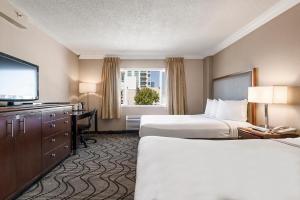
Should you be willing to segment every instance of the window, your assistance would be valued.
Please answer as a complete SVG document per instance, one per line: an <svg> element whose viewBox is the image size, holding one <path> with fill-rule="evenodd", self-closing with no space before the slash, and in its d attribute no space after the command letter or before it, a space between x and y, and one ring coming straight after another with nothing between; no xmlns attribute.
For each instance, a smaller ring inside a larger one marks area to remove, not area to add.
<svg viewBox="0 0 300 200"><path fill-rule="evenodd" d="M131 69L125 68L127 69L121 69L121 104L124 105L166 105L166 78L165 69ZM149 103L149 99L144 102L142 97L137 103L135 97L143 91L145 92L145 90L152 92L154 92L156 96L158 96L157 102L154 101Z"/></svg>

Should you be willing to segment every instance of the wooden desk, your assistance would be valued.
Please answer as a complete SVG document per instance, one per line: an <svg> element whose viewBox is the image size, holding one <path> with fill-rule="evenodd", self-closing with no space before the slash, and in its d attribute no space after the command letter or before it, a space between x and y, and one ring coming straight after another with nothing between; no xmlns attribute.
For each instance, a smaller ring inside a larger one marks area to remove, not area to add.
<svg viewBox="0 0 300 200"><path fill-rule="evenodd" d="M78 120L85 119L83 118L87 118L91 115L89 114L93 111L72 111L71 115L72 133L72 146L73 154L76 154L77 152L77 145L78 127ZM95 126L95 132L97 132L98 128L97 118L98 120L97 109L96 112L94 116Z"/></svg>

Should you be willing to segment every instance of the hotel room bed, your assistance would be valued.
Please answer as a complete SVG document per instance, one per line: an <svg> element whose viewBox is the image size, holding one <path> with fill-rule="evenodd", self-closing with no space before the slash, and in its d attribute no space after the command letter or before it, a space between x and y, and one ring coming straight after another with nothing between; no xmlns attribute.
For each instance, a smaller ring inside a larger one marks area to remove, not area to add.
<svg viewBox="0 0 300 200"><path fill-rule="evenodd" d="M280 200L286 199L291 200L300 200L300 138L277 140L229 140L223 141L195 140L149 136L141 139L139 145L138 152L137 175L135 195L135 200L183 200L181 199L194 200L198 199L205 200Z"/></svg>
<svg viewBox="0 0 300 200"><path fill-rule="evenodd" d="M236 138L238 135L237 131L237 127L248 127L252 124L245 122L234 121L226 120L221 120L208 117L204 115L145 115L141 117L140 131L139 132L140 137L149 136L162 136L166 137L189 138Z"/></svg>
<svg viewBox="0 0 300 200"><path fill-rule="evenodd" d="M210 115L143 115L141 118L139 135L140 137L149 136L162 136L166 137L189 138L214 139L220 138L224 139L231 138L235 138L238 136L237 127L249 127L253 124L255 124L255 106L248 104L248 110L246 112L246 120L219 120L222 119L229 119L227 118L207 117ZM236 74L233 74L218 78L213 80L213 98L232 101L242 101L248 98L248 87L255 85L253 81L256 77L255 68L253 70ZM251 123L244 122L246 121Z"/></svg>

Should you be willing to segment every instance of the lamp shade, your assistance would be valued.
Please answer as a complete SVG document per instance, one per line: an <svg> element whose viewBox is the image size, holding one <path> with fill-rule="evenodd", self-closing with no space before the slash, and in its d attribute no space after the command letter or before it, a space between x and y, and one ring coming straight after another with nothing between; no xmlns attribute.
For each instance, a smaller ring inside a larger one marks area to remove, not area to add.
<svg viewBox="0 0 300 200"><path fill-rule="evenodd" d="M286 86L266 86L264 87L249 87L248 90L248 101L251 102L255 103L274 104L287 104L288 102L288 87Z"/></svg>
<svg viewBox="0 0 300 200"><path fill-rule="evenodd" d="M79 93L95 93L96 91L96 84L92 83L80 83L79 86Z"/></svg>

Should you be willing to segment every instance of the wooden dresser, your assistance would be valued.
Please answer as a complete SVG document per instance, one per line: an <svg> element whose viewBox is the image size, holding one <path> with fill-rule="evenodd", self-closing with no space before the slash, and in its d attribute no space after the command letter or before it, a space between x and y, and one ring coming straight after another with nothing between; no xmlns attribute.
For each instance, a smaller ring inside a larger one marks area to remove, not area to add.
<svg viewBox="0 0 300 200"><path fill-rule="evenodd" d="M64 159L70 155L71 151L71 131L70 114L72 107L67 105L63 106L59 105L41 105L39 106L0 107L0 112L0 189L0 200L8 199L12 199L19 193L31 185L35 181Z"/></svg>
<svg viewBox="0 0 300 200"><path fill-rule="evenodd" d="M71 143L71 126L70 115L71 109L60 109L54 108L56 109L50 109L42 112L42 141L43 163L43 170L46 171L51 168L64 158L70 153Z"/></svg>

